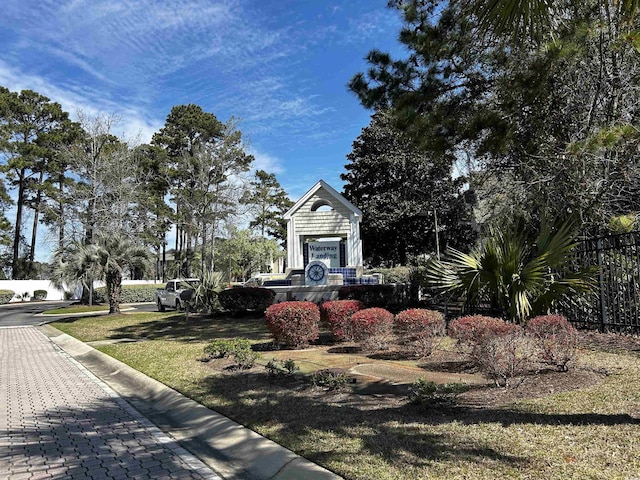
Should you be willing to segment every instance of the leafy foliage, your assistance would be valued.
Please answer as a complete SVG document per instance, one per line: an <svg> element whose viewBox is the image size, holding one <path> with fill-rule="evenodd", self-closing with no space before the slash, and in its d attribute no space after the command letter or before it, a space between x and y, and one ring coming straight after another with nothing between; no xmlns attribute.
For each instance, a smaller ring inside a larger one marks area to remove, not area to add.
<svg viewBox="0 0 640 480"><path fill-rule="evenodd" d="M441 261L433 260L428 269L427 281L431 287L459 295L466 305L476 305L482 302L488 302L493 310L516 322L521 322L530 316L548 311L559 300L569 301L572 294L592 291L592 269L572 269L573 257L571 253L575 245L575 229L570 222L552 224L543 224L534 241L529 240L533 237L520 225L491 229L488 238L484 239L481 245L468 254L452 249L447 249L447 260Z"/></svg>
<svg viewBox="0 0 640 480"><path fill-rule="evenodd" d="M273 358L265 366L269 374L273 376L289 376L299 369L296 365L294 359L280 360Z"/></svg>
<svg viewBox="0 0 640 480"><path fill-rule="evenodd" d="M218 295L218 299L222 307L227 310L234 312L243 312L248 311L263 312L273 303L275 296L275 292L269 289L256 287L243 287L239 288L233 288L220 291Z"/></svg>
<svg viewBox="0 0 640 480"><path fill-rule="evenodd" d="M277 344L298 348L304 347L308 345L309 341L317 339L319 335L319 327L320 313L318 308L314 303L305 301L299 302L284 302L269 306L265 313L266 326Z"/></svg>
<svg viewBox="0 0 640 480"><path fill-rule="evenodd" d="M338 291L338 298L342 300L357 300L363 303L367 307L375 307L386 308L392 305L402 303L398 289L393 285L383 284L381 285L350 285L340 287Z"/></svg>
<svg viewBox="0 0 640 480"><path fill-rule="evenodd" d="M452 165L418 149L404 133L394 126L389 115L381 111L373 115L370 125L365 128L353 144L352 152L346 158L350 161L345 167L348 173L340 176L346 183L344 191L346 197L363 211L361 226L365 258L374 265L399 263L406 266L409 258L422 254L436 251L436 223L440 244L463 248L473 240L474 232L468 226L470 212L460 192L464 179L452 180Z"/></svg>
<svg viewBox="0 0 640 480"><path fill-rule="evenodd" d="M449 329L450 335L469 348L472 361L485 375L499 386L508 386L512 378L526 371L530 364L533 353L528 339L524 334L522 327L496 318L481 316L461 317L451 322Z"/></svg>
<svg viewBox="0 0 640 480"><path fill-rule="evenodd" d="M437 338L443 336L445 329L445 320L443 315L436 311L421 309L409 309L398 313L395 317L395 322L396 328L401 338L414 354L420 357L425 357L431 355Z"/></svg>
<svg viewBox="0 0 640 480"><path fill-rule="evenodd" d="M350 319L351 329L354 340L360 344L363 349L373 351L385 349L393 328L393 324L394 318L393 314L386 310L381 308L367 308L354 313Z"/></svg>
<svg viewBox="0 0 640 480"><path fill-rule="evenodd" d="M246 339L216 339L208 344L204 349L205 353L214 358L221 358L232 357L238 369L249 369L253 367L259 355L251 349L251 343Z"/></svg>
<svg viewBox="0 0 640 480"><path fill-rule="evenodd" d="M568 321L564 316L558 315L544 315L532 318L527 323L526 328L526 332L533 340L534 344L538 350L540 358L543 362L556 367L562 371L567 371L571 363L575 362L577 356L578 338L578 334L575 328Z"/></svg>
<svg viewBox="0 0 640 480"><path fill-rule="evenodd" d="M120 303L128 304L129 303L156 302L157 285L153 284L154 285L122 285L120 296ZM108 301L107 287L99 287L94 290L94 302L99 303L103 303Z"/></svg>
<svg viewBox="0 0 640 480"><path fill-rule="evenodd" d="M6 290L0 290L0 304L8 304L11 300L14 297L15 293L14 291Z"/></svg>
<svg viewBox="0 0 640 480"><path fill-rule="evenodd" d="M328 369L324 369L313 373L311 380L313 385L330 391L345 389L348 385L349 379L346 374L342 372L338 372Z"/></svg>
<svg viewBox="0 0 640 480"><path fill-rule="evenodd" d="M409 387L408 394L408 398L411 403L420 405L424 407L431 407L452 402L459 394L463 393L469 389L468 385L460 383L452 383L440 384L420 378Z"/></svg>
<svg viewBox="0 0 640 480"><path fill-rule="evenodd" d="M337 300L324 302L320 307L321 316L321 320L327 323L331 331L334 338L339 341L352 341L354 340L350 319L352 314L364 308L364 304L357 300Z"/></svg>

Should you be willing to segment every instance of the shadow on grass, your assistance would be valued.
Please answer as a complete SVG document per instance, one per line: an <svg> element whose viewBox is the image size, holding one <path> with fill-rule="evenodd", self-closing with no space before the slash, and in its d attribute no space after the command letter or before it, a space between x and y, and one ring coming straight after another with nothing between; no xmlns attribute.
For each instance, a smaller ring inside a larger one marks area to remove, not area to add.
<svg viewBox="0 0 640 480"><path fill-rule="evenodd" d="M273 439L284 443L290 448L300 451L309 459L322 463L341 461L342 457L357 455L340 448L342 444L357 443L363 453L383 457L388 464L408 463L415 467L421 467L435 461L491 461L511 467L527 467L528 458L504 454L499 451L500 439L487 437L484 442L472 444L468 438L460 438L455 434L430 432L428 427L455 423L464 425L497 424L506 427L513 425L583 425L606 426L640 424L639 420L627 415L579 414L542 414L495 408L478 408L453 406L428 409L406 403L385 405L382 401L373 397L333 397L331 393L322 393L300 384L284 384L261 372L246 372L236 375L209 376L197 386L205 397L210 391L223 400L222 413L253 428L269 425L278 425L278 435ZM304 440L310 435L317 437L321 432L339 437L336 444L327 449L327 442L309 442ZM360 401L370 407L357 408Z"/></svg>
<svg viewBox="0 0 640 480"><path fill-rule="evenodd" d="M218 317L214 318L197 315L191 315L187 321L184 314L177 314L169 317L147 321L114 329L108 337L113 339L124 338L143 338L149 340L169 340L179 342L203 342L210 341L216 338L245 338L253 340L262 340L268 337L263 318L234 318Z"/></svg>

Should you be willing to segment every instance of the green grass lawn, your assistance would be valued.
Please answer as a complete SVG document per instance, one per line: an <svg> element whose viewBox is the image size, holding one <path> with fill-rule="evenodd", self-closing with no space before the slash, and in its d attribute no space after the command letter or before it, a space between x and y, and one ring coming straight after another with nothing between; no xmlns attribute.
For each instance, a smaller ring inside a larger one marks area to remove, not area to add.
<svg viewBox="0 0 640 480"><path fill-rule="evenodd" d="M269 338L262 319L195 319L186 324L183 315L174 312L122 315L80 319L52 325L84 341L124 338L145 338L144 342L117 344L97 347L102 351L349 479L481 479L514 478L575 479L630 479L638 476L640 465L640 378L637 354L584 350L581 355L581 366L607 370L600 382L580 390L545 395L540 398L521 400L498 407L467 406L427 409L409 404L404 397L384 395L356 395L349 392L333 393L311 388L300 380L270 378L261 366L245 372L222 373L199 361L206 343L213 338L245 337L256 343L265 343ZM262 364L272 357L272 352L263 352ZM285 359L288 352L282 351L276 355ZM322 363L320 354L311 363Z"/></svg>
<svg viewBox="0 0 640 480"><path fill-rule="evenodd" d="M45 311L44 314L57 314L55 315L66 314L85 313L96 312L109 311L109 305L75 305L71 306L63 307Z"/></svg>

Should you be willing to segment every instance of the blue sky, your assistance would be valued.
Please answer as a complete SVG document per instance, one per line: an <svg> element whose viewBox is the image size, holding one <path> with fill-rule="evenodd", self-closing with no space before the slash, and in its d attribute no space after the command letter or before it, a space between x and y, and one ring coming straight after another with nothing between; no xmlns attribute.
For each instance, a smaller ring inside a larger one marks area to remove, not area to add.
<svg viewBox="0 0 640 480"><path fill-rule="evenodd" d="M0 20L0 84L14 91L30 88L60 103L72 115L80 109L86 113L117 113L122 119L118 133L130 139L138 134L144 143L160 128L173 105L196 103L223 121L236 116L257 160L256 166L274 173L294 201L321 178L340 191L343 185L339 177L344 170L345 157L362 128L368 124L370 114L345 87L351 76L367 67L363 58L373 47L403 55L396 38L401 24L397 12L386 9L386 0L135 0L4 0Z"/></svg>

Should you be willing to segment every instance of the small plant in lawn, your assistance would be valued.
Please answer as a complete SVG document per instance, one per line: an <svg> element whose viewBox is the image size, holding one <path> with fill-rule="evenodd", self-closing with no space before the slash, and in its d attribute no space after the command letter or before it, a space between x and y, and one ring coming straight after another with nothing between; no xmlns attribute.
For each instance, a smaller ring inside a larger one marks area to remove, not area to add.
<svg viewBox="0 0 640 480"><path fill-rule="evenodd" d="M395 318L395 325L401 339L409 348L412 353L420 357L430 356L434 349L436 339L443 336L445 329L445 321L443 316L440 312L423 309L410 309L398 313Z"/></svg>
<svg viewBox="0 0 640 480"><path fill-rule="evenodd" d="M392 332L394 318L393 314L386 310L381 308L369 308L354 313L351 317L351 328L353 335L355 341L359 343L364 350L374 351L386 348L388 339Z"/></svg>
<svg viewBox="0 0 640 480"><path fill-rule="evenodd" d="M268 362L265 367L268 371L269 375L276 376L280 376L282 375L289 376L299 369L296 365L294 360L290 359L285 360L281 360L274 358Z"/></svg>
<svg viewBox="0 0 640 480"><path fill-rule="evenodd" d="M319 370L312 375L311 380L314 386L320 387L326 390L340 390L345 388L349 382L347 375L341 372L337 372L330 370Z"/></svg>
<svg viewBox="0 0 640 480"><path fill-rule="evenodd" d="M496 318L481 316L461 317L451 322L449 329L450 335L469 348L472 361L486 377L494 381L497 386L509 386L511 378L523 373L529 366L532 355L531 345L523 330L520 326Z"/></svg>
<svg viewBox="0 0 640 480"><path fill-rule="evenodd" d="M327 323L334 337L338 341L353 341L353 334L351 330L350 318L356 312L364 308L363 302L356 300L336 300L334 301L328 301L323 303L320 308L321 316L321 320Z"/></svg>
<svg viewBox="0 0 640 480"><path fill-rule="evenodd" d="M440 404L453 402L457 396L469 389L468 385L461 383L454 383L440 384L420 378L409 387L408 396L410 403L417 404L424 406L431 406Z"/></svg>
<svg viewBox="0 0 640 480"><path fill-rule="evenodd" d="M251 349L251 343L246 339L216 339L208 344L204 349L205 353L211 358L221 358L232 357L236 365L241 369L248 369L252 368L259 355Z"/></svg>
<svg viewBox="0 0 640 480"><path fill-rule="evenodd" d="M319 335L319 328L320 312L318 307L314 303L305 301L294 301L290 302L284 302L270 306L265 313L266 326L277 344L297 348L308 346L309 341L317 339Z"/></svg>
<svg viewBox="0 0 640 480"><path fill-rule="evenodd" d="M526 326L526 332L532 340L538 352L539 357L542 362L556 367L561 371L568 371L570 363L575 362L577 355L578 332L564 316L558 315L544 315L535 317L529 320Z"/></svg>

